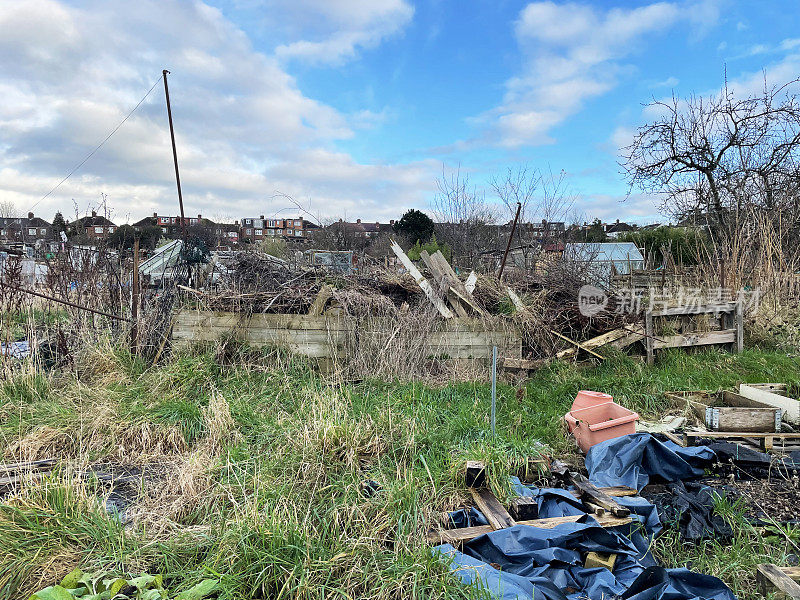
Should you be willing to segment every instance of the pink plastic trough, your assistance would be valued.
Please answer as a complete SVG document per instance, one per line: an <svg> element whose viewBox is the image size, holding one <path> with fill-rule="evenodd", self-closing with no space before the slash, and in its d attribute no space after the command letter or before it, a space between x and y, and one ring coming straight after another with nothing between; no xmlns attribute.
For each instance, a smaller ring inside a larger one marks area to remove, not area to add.
<svg viewBox="0 0 800 600"><path fill-rule="evenodd" d="M581 450L585 453L594 445L606 440L635 433L636 422L639 418L638 414L623 407L613 402L607 402L596 406L569 412L566 417L567 423Z"/></svg>

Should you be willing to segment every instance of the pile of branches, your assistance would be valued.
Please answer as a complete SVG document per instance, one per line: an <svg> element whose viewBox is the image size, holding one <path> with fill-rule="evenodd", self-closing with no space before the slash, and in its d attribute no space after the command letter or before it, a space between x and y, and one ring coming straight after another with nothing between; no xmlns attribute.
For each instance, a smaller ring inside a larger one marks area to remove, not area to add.
<svg viewBox="0 0 800 600"><path fill-rule="evenodd" d="M347 314L366 314L372 309L379 309L380 313L398 311L406 304L413 304L424 300L421 290L409 275L400 275L376 271L367 274L345 275L322 269L309 268L297 269L290 268L285 261L257 251L239 253L228 267L228 271L214 292L198 294L198 298L207 310L250 313L307 314L323 287L329 284L333 289L331 300Z"/></svg>
<svg viewBox="0 0 800 600"><path fill-rule="evenodd" d="M494 276L479 276L473 296L477 301L492 314L509 314L522 333L524 356L531 359L545 358L554 355L557 351L570 347L558 334L576 341L582 341L621 327L625 327L641 319L639 315L622 310L623 299L615 297L613 293L609 293L608 309L595 316L587 316L581 313L578 300L579 291L587 280L586 274L573 264L557 260L546 270L537 273L509 272L501 284ZM509 287L522 300L525 308L521 311L514 304L508 292Z"/></svg>

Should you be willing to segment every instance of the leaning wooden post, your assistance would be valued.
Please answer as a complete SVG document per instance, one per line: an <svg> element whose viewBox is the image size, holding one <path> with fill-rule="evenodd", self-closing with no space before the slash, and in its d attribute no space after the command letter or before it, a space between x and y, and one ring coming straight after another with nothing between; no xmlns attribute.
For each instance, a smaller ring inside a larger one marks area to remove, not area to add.
<svg viewBox="0 0 800 600"><path fill-rule="evenodd" d="M132 284L132 293L131 316L132 320L131 335L131 352L136 354L138 350L138 318L139 296L139 261L140 241L137 237L134 242L133 259Z"/></svg>

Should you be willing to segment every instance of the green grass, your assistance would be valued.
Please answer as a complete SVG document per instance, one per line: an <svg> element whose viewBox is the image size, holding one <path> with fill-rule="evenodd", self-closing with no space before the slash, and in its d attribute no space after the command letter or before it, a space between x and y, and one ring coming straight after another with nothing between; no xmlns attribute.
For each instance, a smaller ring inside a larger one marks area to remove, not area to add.
<svg viewBox="0 0 800 600"><path fill-rule="evenodd" d="M606 391L622 404L654 419L669 407L663 393L670 390L726 388L741 382L776 381L800 384L799 361L776 352L749 350L741 354L669 352L652 368L617 353L599 367L581 369L559 362L537 373L520 389L504 382L498 385L497 438L489 433L489 385L467 381L446 385L375 381L336 385L320 378L304 363L241 347L220 359L211 347L173 357L165 365L150 369L120 350L102 350L81 359L93 367L79 380L69 373L22 372L0 386L0 434L7 458L57 456L75 463L104 459L160 468L165 478L145 489L132 524L125 527L104 512L92 492L65 472L40 486L31 486L0 507L0 597L20 597L57 582L74 569L164 574L169 589L185 589L210 576L221 577L222 598L476 598L476 591L457 584L430 554L422 535L440 515L467 500L461 474L466 460L485 459L494 491L503 498L509 494L507 476L516 473L524 457L546 451L557 457L575 452L559 423L579 389ZM744 597L754 597L753 565L764 560L785 561L789 543L765 542L730 509L738 533L729 548L710 543L689 549L670 533L656 542L656 551L670 566L691 563L695 569L720 576ZM359 491L365 478L377 481L383 490L370 498Z"/></svg>

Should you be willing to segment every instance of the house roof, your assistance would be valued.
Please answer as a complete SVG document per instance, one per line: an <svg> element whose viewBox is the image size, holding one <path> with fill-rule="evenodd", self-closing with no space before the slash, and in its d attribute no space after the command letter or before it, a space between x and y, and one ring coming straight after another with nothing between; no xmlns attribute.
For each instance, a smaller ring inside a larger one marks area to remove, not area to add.
<svg viewBox="0 0 800 600"><path fill-rule="evenodd" d="M117 226L103 215L90 215L92 216L87 216L76 219L75 224L83 227L102 226Z"/></svg>

